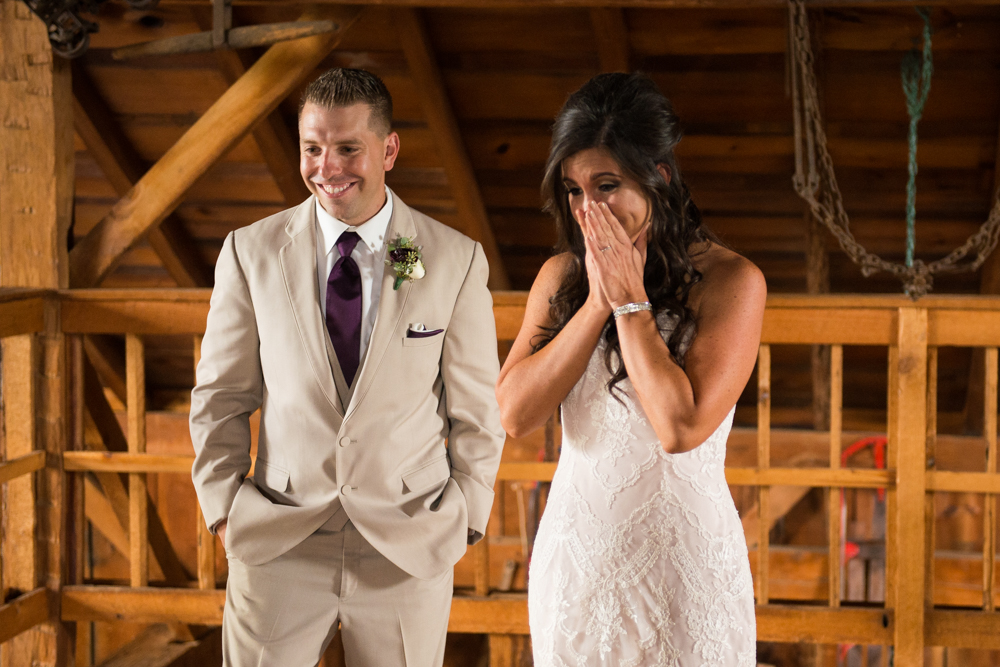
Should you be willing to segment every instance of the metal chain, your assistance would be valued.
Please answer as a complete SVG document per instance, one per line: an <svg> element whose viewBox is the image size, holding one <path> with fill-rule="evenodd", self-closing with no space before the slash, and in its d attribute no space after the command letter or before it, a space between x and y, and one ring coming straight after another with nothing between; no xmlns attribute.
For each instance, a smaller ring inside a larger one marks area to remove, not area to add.
<svg viewBox="0 0 1000 667"><path fill-rule="evenodd" d="M829 229L851 261L860 266L862 275L868 277L880 271L889 273L901 280L906 294L915 299L928 293L932 287L934 274L977 271L1000 241L1000 196L996 199L988 219L964 244L941 259L928 263L915 258L910 266L885 260L867 250L857 242L849 228L849 221L837 183L820 110L807 15L803 0L789 0L789 42L795 137L795 174L793 178L794 189L808 204L813 215Z"/></svg>
<svg viewBox="0 0 1000 667"><path fill-rule="evenodd" d="M906 248L905 263L907 267L912 266L915 252L916 184L917 170L918 124L922 116L930 89L933 70L932 53L932 42L929 10L925 8L915 8L924 21L922 54L914 49L905 54L901 66L901 77L902 85L907 102L907 109L910 119L908 137L908 172L906 208Z"/></svg>

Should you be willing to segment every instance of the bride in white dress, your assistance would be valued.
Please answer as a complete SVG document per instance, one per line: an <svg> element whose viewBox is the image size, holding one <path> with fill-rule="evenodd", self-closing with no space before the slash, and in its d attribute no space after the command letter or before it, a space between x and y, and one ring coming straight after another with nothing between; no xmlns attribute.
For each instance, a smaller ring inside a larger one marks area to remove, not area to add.
<svg viewBox="0 0 1000 667"><path fill-rule="evenodd" d="M649 79L641 75L603 74L591 80L570 97L557 119L542 189L560 232L559 253L543 266L531 290L522 327L502 370L496 387L504 426L515 437L536 430L561 404L563 435L560 459L535 542L528 582L529 618L536 667L631 666L755 666L756 640L752 583L743 531L724 477L725 446L736 402L752 371L759 342L766 290L762 274L751 262L720 245L704 226L677 168L673 151L680 137L672 107Z"/></svg>

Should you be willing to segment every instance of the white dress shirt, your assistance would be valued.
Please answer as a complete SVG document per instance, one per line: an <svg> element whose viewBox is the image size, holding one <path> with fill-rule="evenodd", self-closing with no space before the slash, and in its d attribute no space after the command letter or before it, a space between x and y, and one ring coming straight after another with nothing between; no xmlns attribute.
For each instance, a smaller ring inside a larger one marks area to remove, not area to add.
<svg viewBox="0 0 1000 667"><path fill-rule="evenodd" d="M362 313L360 351L359 360L363 362L377 314L384 271L385 239L393 207L391 190L386 186L386 203L373 217L360 225L352 227L333 217L316 200L317 237L317 274L321 312L326 316L326 297L328 277L340 254L336 244L344 231L355 231L361 238L350 255L357 264L360 271L362 287Z"/></svg>

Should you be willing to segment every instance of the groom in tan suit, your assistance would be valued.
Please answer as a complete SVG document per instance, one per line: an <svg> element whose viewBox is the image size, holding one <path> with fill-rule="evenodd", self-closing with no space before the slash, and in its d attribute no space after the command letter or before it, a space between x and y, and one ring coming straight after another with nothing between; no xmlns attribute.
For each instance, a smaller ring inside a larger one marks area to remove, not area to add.
<svg viewBox="0 0 1000 667"><path fill-rule="evenodd" d="M399 152L399 138L391 129L392 100L381 79L360 70L334 69L306 88L300 113L301 173L313 195L302 204L229 234L220 253L189 422L196 453L193 478L208 527L220 535L230 558L222 646L226 666L314 667L340 626L349 667L435 667L442 663L452 592L452 566L485 531L504 437L493 392L499 368L487 264L481 245L409 207L384 185ZM249 417L258 407L261 412L256 462L251 476Z"/></svg>

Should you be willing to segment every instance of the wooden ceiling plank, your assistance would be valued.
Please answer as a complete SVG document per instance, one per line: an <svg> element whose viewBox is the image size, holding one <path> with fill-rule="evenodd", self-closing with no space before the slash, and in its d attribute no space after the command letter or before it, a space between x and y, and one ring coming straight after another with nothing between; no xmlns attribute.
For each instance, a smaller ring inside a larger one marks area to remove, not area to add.
<svg viewBox="0 0 1000 667"><path fill-rule="evenodd" d="M458 209L462 232L481 243L490 266L489 285L490 289L509 289L510 282L489 221L479 184L476 180L472 164L463 142L455 113L449 99L440 70L430 44L426 28L417 9L404 8L398 10L396 23L399 36L412 76L422 93L421 98L428 125L437 141L437 145Z"/></svg>
<svg viewBox="0 0 1000 667"><path fill-rule="evenodd" d="M73 107L74 127L95 160L119 196L125 196L142 176L145 170L141 159L119 126L114 123L112 113L100 95L86 71L78 61L73 62ZM148 241L175 282L181 287L205 287L211 285L209 269L202 260L194 242L174 216L168 216L159 226L150 228L146 235Z"/></svg>
<svg viewBox="0 0 1000 667"><path fill-rule="evenodd" d="M287 205L294 206L308 198L310 194L302 179L299 168L299 148L295 136L288 126L279 109L275 109L257 125L253 129L252 135ZM224 50L217 50L213 54L218 64L219 70L229 86L234 84L253 63L246 51ZM192 15L202 30L212 29L211 13L207 7L192 7Z"/></svg>
<svg viewBox="0 0 1000 667"><path fill-rule="evenodd" d="M601 68L601 72L629 72L630 50L628 33L623 9L619 7L591 7L590 14Z"/></svg>
<svg viewBox="0 0 1000 667"><path fill-rule="evenodd" d="M307 77L338 42L348 26L356 19L360 12L358 8L323 7L307 10L302 16L302 20L331 18L341 24L338 32L275 44L236 82L219 99L135 185L112 209L110 213L70 252L71 284L78 287L96 286L111 272L124 253L147 231L164 220L180 203L188 189L262 118L271 113L288 94Z"/></svg>

